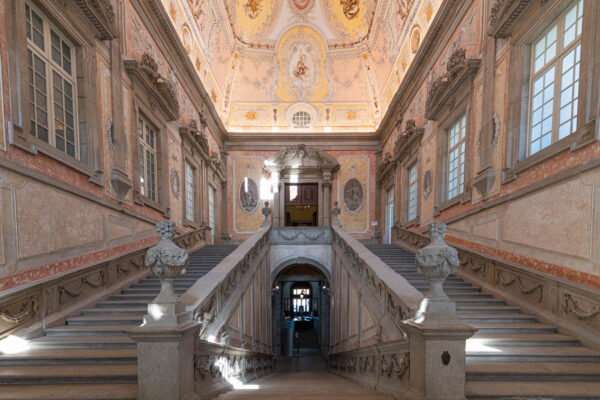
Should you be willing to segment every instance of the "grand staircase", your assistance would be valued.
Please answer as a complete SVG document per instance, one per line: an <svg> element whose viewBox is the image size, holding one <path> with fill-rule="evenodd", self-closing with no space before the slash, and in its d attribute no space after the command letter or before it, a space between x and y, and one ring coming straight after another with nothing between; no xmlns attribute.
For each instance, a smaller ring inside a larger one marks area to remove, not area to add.
<svg viewBox="0 0 600 400"><path fill-rule="evenodd" d="M137 399L137 358L135 342L128 337L125 331L141 324L143 317L147 312L147 304L158 295L160 287L158 277L151 275L117 294L96 304L94 308L84 310L79 316L68 318L65 325L44 329L44 336L29 342L31 349L17 354L0 356L0 399L95 399L99 400L118 399ZM213 245L204 247L190 255L190 264L186 274L178 277L175 282L176 293L183 293L235 249L235 245Z"/></svg>
<svg viewBox="0 0 600 400"><path fill-rule="evenodd" d="M474 337L467 341L466 390L467 399L600 399L600 352L582 346L577 339L558 333L556 326L539 323L534 316L523 314L520 310L468 283L456 276L449 276L444 285L446 293L455 302L460 319L478 330ZM428 290L428 283L425 277L415 270L414 254L394 245L368 244L368 249L420 291L424 293Z"/></svg>

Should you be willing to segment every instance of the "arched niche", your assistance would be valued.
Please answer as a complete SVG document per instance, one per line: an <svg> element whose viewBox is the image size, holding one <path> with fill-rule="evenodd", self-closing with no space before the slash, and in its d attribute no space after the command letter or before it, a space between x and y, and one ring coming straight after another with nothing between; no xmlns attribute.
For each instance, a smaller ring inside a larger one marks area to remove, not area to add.
<svg viewBox="0 0 600 400"><path fill-rule="evenodd" d="M272 223L274 227L285 226L285 197L284 192L286 183L318 183L318 226L330 226L331 188L333 174L341 167L336 159L323 151L304 145L300 144L288 147L276 153L264 162L264 171L271 176L271 181L278 188L274 194Z"/></svg>

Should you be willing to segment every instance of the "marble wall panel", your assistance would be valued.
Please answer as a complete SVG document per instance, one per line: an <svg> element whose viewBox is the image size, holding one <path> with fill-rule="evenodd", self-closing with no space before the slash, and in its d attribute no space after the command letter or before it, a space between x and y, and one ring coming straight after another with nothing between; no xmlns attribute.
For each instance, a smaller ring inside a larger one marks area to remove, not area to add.
<svg viewBox="0 0 600 400"><path fill-rule="evenodd" d="M232 179L233 185L230 200L232 202L234 223L234 232L240 234L247 234L256 231L261 225L263 218L261 211L262 207L260 201L260 194L259 197L259 203L257 207L250 212L244 210L241 205L239 199L239 190L244 181L245 177L252 179L256 184L260 192L260 182L261 182L264 158L259 156L235 156L233 159L233 174Z"/></svg>
<svg viewBox="0 0 600 400"><path fill-rule="evenodd" d="M370 229L370 219L372 215L370 207L372 201L370 188L371 184L371 169L369 157L365 155L343 155L338 157L340 167L336 177L336 185L337 197L334 198L339 202L342 212L339 218L344 230L350 233L360 234L368 233ZM355 211L350 211L346 206L344 202L344 189L347 181L353 178L357 179L363 186L363 198L362 205Z"/></svg>

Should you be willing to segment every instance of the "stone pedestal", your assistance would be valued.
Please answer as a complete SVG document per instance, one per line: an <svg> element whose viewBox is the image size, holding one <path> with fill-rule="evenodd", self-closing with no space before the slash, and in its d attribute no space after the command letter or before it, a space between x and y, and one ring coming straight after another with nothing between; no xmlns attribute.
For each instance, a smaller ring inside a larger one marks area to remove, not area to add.
<svg viewBox="0 0 600 400"><path fill-rule="evenodd" d="M185 305L175 293L173 285L178 275L186 271L189 256L186 251L176 246L172 240L175 230L175 224L169 221L162 221L157 224L157 231L162 240L157 245L149 249L146 255L145 264L160 278L161 288L159 295L148 306L148 314L144 316L144 324L127 332L137 344L138 380L138 400L148 400L180 399L185 395L194 392L194 341L199 332L199 324L193 321L191 312L187 312Z"/></svg>
<svg viewBox="0 0 600 400"><path fill-rule="evenodd" d="M416 252L416 269L425 275L429 282L430 288L422 302L415 318L405 322L410 338L410 371L411 391L415 393L415 398L423 398L429 400L465 400L465 350L466 340L476 332L475 328L461 322L457 316L455 303L450 300L443 289L443 284L447 276L453 273L459 264L457 250L445 244L446 225L435 221L430 227L431 243Z"/></svg>
<svg viewBox="0 0 600 400"><path fill-rule="evenodd" d="M460 322L453 323L449 322L438 324L425 322L421 323L411 320L406 322L406 327L409 333L410 347L410 374L411 390L414 394L415 399L420 398L430 400L465 400L465 341L474 334L476 329Z"/></svg>
<svg viewBox="0 0 600 400"><path fill-rule="evenodd" d="M182 399L184 395L194 393L194 341L199 332L199 324L192 321L173 326L143 325L128 332L130 336L137 344L138 382L138 400L160 400L171 399L175 400Z"/></svg>

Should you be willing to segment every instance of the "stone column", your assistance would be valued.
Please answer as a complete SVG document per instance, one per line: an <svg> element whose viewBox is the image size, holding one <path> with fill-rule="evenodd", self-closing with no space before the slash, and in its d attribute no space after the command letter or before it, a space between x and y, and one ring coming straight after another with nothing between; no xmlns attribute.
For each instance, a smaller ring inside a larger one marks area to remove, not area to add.
<svg viewBox="0 0 600 400"><path fill-rule="evenodd" d="M159 294L148 306L148 314L144 316L144 324L127 332L137 343L138 377L138 399L149 400L180 399L186 394L194 392L194 340L198 334L199 324L193 321L191 313L186 311L185 306L174 291L173 282L180 273L185 273L188 263L188 255L186 251L176 246L172 240L175 230L175 224L170 221L162 221L157 224L157 231L162 240L157 245L148 250L144 264L160 277L161 289Z"/></svg>
<svg viewBox="0 0 600 400"><path fill-rule="evenodd" d="M465 400L465 341L474 334L476 329L460 321L456 313L455 303L450 300L443 290L443 284L447 276L453 273L459 264L457 250L445 244L446 224L435 222L430 225L431 244L417 251L416 258L416 269L427 277L431 287L423 300L415 318L406 321L406 326L410 336L410 373L411 391L415 392L414 398L421 398L431 400Z"/></svg>
<svg viewBox="0 0 600 400"><path fill-rule="evenodd" d="M277 187L277 191L274 193L273 204L273 208L272 225L276 227L282 226L280 221L281 217L279 208L280 196L285 196L282 194L280 189L281 187L279 180L280 176L280 172L274 169L271 173L271 182Z"/></svg>
<svg viewBox="0 0 600 400"><path fill-rule="evenodd" d="M234 196L230 199L228 195L227 184L227 175L225 180L222 184L222 192L221 213L221 217L222 221L221 226L221 243L228 243L231 241L231 237L228 232L228 208L229 204L232 204ZM227 172L228 152L222 152L222 159L226 168L226 174Z"/></svg>
<svg viewBox="0 0 600 400"><path fill-rule="evenodd" d="M331 202L331 180L332 176L331 171L327 170L323 172L323 181L322 185L323 189L323 210L322 214L323 218L321 225L324 226L330 226Z"/></svg>

